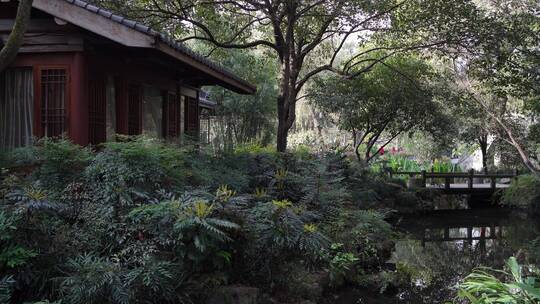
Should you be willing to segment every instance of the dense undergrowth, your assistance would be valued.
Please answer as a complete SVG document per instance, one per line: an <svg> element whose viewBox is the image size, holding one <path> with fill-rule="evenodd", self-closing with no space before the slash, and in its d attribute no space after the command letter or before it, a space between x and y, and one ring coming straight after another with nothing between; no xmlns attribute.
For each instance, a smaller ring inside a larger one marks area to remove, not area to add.
<svg viewBox="0 0 540 304"><path fill-rule="evenodd" d="M180 148L143 138L128 138L122 142L107 143L96 152L72 144L68 141L44 139L34 145L3 156L0 204L0 303L17 303L43 301L71 303L200 303L219 286L237 284L259 287L271 296L281 295L294 304L300 298L314 300L321 295L304 285L306 281L317 280L318 290L337 288L345 284L375 284L366 279L371 274L380 272L391 251L394 232L385 220L386 210L396 206L396 195L406 196L406 191L398 184L381 183L381 178L355 162L349 162L339 150L314 155L305 151L282 154L263 149L244 148L227 155L214 156L189 147Z"/></svg>
<svg viewBox="0 0 540 304"><path fill-rule="evenodd" d="M503 194L502 203L508 206L531 210L529 211L540 214L540 176L534 175L523 175L515 179L510 186Z"/></svg>

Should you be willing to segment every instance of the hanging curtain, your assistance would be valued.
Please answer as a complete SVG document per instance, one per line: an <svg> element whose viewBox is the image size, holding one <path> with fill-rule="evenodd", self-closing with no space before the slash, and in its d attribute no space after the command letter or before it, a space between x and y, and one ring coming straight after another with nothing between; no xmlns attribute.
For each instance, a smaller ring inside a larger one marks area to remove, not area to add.
<svg viewBox="0 0 540 304"><path fill-rule="evenodd" d="M10 150L18 147L32 145L33 116L33 106L34 102L33 91L33 78L32 69L28 68L14 68L5 70L0 76L0 150Z"/></svg>

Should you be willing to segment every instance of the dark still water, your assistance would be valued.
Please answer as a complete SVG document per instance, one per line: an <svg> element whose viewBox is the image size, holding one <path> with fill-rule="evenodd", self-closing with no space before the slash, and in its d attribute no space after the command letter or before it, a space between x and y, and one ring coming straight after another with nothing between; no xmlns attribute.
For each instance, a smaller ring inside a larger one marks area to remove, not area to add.
<svg viewBox="0 0 540 304"><path fill-rule="evenodd" d="M403 237L397 242L395 251L390 262L395 264L399 271L409 276L410 282L409 286L401 287L395 298L396 303L441 303L454 300L456 293L456 285L477 266L487 266L497 268L503 268L506 261L510 256L516 256L524 262L538 261L540 254L534 246L540 237L540 219L523 212L501 208L488 208L486 209L451 210L434 211L423 215L407 216L400 217L397 224L398 229L403 233Z"/></svg>
<svg viewBox="0 0 540 304"><path fill-rule="evenodd" d="M413 304L460 303L456 298L457 290L456 286L476 267L485 266L502 269L509 257L516 256L521 263L538 263L540 259L540 219L523 212L501 208L488 208L486 209L449 210L434 211L421 215L399 215L395 224L400 236L388 265L395 265L395 271L387 271L381 279L388 278L388 286L380 290L358 289L344 289L333 303L354 304L394 304L409 303Z"/></svg>

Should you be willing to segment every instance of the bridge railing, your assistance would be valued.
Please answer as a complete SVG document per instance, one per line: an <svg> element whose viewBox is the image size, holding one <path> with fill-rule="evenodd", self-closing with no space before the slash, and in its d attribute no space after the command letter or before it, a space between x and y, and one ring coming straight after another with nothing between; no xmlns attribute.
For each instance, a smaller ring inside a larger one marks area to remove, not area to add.
<svg viewBox="0 0 540 304"><path fill-rule="evenodd" d="M431 172L424 170L418 172L414 171L394 171L390 170L389 172L390 178L394 175L407 175L411 177L420 176L421 178L421 187L427 187L427 181L430 180L439 179L444 180L444 189L450 189L450 186L455 179L465 179L468 188L473 190L474 180L475 178L480 179L490 179L490 187L495 190L497 186L497 180L504 178L516 178L519 174L518 170L516 170L512 173L477 173L472 169L467 172L453 172L445 173Z"/></svg>

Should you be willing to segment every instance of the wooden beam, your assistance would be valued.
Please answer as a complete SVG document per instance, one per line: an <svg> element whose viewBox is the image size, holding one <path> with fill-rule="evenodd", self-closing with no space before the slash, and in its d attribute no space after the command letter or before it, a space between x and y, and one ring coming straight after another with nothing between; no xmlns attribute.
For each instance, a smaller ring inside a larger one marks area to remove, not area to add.
<svg viewBox="0 0 540 304"><path fill-rule="evenodd" d="M75 28L69 25L62 26L58 25L51 19L31 19L29 23L27 28L26 33L33 33L40 32L38 33L48 32L46 33L55 32L73 32ZM14 24L14 19L0 19L0 32L8 33L12 31Z"/></svg>
<svg viewBox="0 0 540 304"><path fill-rule="evenodd" d="M26 34L23 40L23 45L56 45L60 44L67 45L83 45L83 40L82 36L76 35L53 34L47 33L36 33L34 34ZM0 40L5 42L9 35L7 34L0 34Z"/></svg>
<svg viewBox="0 0 540 304"><path fill-rule="evenodd" d="M84 50L84 47L81 45L34 45L30 46L24 46L19 49L19 53L41 53L62 52L80 52Z"/></svg>

